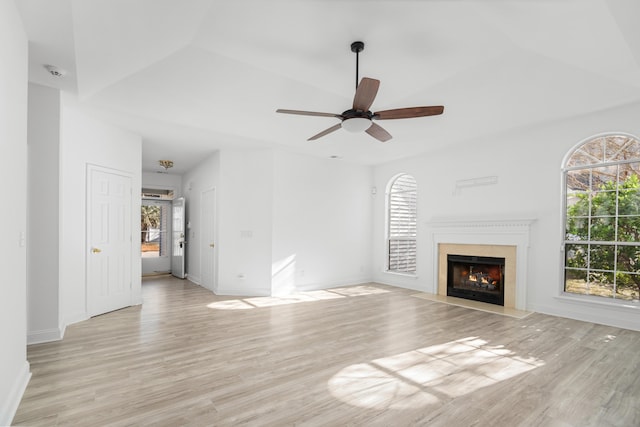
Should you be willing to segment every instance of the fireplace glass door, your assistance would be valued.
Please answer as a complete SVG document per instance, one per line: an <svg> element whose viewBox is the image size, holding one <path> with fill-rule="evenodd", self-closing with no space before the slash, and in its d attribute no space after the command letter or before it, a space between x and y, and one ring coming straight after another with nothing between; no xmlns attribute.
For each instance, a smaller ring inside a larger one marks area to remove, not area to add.
<svg viewBox="0 0 640 427"><path fill-rule="evenodd" d="M500 305L504 305L504 277L505 259L503 258L468 256L458 255L447 255L447 295L462 298Z"/></svg>

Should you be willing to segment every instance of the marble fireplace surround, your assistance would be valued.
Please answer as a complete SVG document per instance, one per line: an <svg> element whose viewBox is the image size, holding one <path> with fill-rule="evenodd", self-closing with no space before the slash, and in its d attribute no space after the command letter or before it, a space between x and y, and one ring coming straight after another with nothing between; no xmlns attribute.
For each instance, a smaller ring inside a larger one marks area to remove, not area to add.
<svg viewBox="0 0 640 427"><path fill-rule="evenodd" d="M528 250L529 246L530 226L535 220L529 219L484 220L462 219L444 219L431 221L427 223L433 247L434 294L446 296L447 276L447 254L496 257L505 258L505 276L504 280L505 292L504 307L526 310Z"/></svg>

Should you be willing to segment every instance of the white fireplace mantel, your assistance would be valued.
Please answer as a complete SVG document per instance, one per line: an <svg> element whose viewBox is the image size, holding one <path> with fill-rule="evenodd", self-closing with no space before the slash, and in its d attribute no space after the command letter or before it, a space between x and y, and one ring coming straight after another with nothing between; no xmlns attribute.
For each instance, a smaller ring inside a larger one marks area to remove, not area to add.
<svg viewBox="0 0 640 427"><path fill-rule="evenodd" d="M480 219L448 218L446 219L434 219L426 223L429 235L433 245L433 256L431 269L433 273L434 293L437 293L439 276L439 256L438 249L440 244L485 245L495 245L516 246L515 309L526 310L528 252L529 246L530 228L536 219Z"/></svg>

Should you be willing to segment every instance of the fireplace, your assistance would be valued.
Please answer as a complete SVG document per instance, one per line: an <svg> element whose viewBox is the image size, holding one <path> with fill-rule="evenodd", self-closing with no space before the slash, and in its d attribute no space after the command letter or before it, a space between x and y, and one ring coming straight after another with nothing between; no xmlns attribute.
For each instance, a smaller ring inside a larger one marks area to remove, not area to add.
<svg viewBox="0 0 640 427"><path fill-rule="evenodd" d="M526 310L527 282L527 267L530 227L536 221L532 219L516 219L512 220L490 219L473 219L469 220L452 218L431 220L428 224L429 228L429 236L433 243L433 293L442 297L447 297L447 256L456 254L470 256L505 258L503 280L504 308L511 309Z"/></svg>
<svg viewBox="0 0 640 427"><path fill-rule="evenodd" d="M447 254L447 296L451 296L479 301L504 306L504 288L505 258L480 256L474 256L451 254Z"/></svg>

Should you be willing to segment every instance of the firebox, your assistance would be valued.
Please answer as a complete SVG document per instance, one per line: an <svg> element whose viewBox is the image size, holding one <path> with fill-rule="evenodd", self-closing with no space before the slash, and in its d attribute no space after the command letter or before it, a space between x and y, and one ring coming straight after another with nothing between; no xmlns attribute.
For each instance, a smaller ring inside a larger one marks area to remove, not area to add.
<svg viewBox="0 0 640 427"><path fill-rule="evenodd" d="M505 258L486 257L458 255L451 254L447 256L447 295L450 296L474 300L504 306L504 278Z"/></svg>

